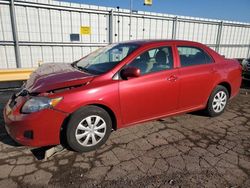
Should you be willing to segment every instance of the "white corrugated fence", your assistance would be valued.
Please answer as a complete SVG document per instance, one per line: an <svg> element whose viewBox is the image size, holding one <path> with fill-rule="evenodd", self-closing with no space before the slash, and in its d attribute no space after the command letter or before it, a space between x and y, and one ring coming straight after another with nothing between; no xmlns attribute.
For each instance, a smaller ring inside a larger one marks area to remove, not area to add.
<svg viewBox="0 0 250 188"><path fill-rule="evenodd" d="M196 41L206 44L228 58L245 58L250 55L250 23L244 23L179 16L139 11L132 13L131 20L131 34L130 31L130 11L125 9L120 9L114 8L72 3L50 0L0 0L0 69L38 67L37 61L50 62L72 62L100 47L115 42L137 39L180 39ZM86 31L81 32L81 27L85 27ZM71 38L72 33L76 37L76 39Z"/></svg>

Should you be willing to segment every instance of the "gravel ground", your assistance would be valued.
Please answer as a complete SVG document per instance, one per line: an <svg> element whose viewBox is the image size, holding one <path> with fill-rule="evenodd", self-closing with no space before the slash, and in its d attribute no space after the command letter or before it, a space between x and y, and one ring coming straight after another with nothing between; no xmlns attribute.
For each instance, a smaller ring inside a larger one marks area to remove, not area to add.
<svg viewBox="0 0 250 188"><path fill-rule="evenodd" d="M42 154L43 148L39 149L38 153L28 147L18 145L9 138L3 127L2 108L13 91L0 91L0 187L107 187L214 187L250 187L250 94L249 83L244 82L240 94L230 102L225 114L215 118L210 118L197 113L187 114L150 122L113 132L107 143L102 147L95 151L81 154L66 150L53 156L46 161L36 159Z"/></svg>

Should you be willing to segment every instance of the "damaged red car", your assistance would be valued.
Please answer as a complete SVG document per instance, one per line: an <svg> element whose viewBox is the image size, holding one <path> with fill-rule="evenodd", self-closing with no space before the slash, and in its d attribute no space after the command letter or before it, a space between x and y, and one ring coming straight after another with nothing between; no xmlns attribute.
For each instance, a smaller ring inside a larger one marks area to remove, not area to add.
<svg viewBox="0 0 250 188"><path fill-rule="evenodd" d="M167 40L139 40L112 44L93 52L87 56L71 64L44 64L31 74L21 91L12 96L6 105L4 111L4 118L7 131L12 138L21 144L29 146L41 146L56 145L65 140L72 149L79 152L84 152L96 149L105 143L112 131L143 122L183 113L200 110L205 110L209 116L216 116L221 114L225 109L229 100L238 94L241 82L241 65L235 60L225 58L203 44L189 41Z"/></svg>

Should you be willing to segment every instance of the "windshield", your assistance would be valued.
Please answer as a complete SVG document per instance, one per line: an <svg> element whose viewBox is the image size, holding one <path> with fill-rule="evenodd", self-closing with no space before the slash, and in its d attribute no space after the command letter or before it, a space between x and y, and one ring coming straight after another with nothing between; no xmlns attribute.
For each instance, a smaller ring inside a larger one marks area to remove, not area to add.
<svg viewBox="0 0 250 188"><path fill-rule="evenodd" d="M136 49L137 49L138 46L134 44L113 44L99 49L93 52L87 56L72 64L75 67L84 71L88 72L92 74L100 74L108 72L110 70Z"/></svg>

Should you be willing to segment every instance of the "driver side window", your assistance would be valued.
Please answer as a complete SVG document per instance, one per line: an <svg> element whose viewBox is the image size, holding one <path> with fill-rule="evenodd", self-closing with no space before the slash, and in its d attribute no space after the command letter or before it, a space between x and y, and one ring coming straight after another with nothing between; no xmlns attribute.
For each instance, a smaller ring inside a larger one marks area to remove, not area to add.
<svg viewBox="0 0 250 188"><path fill-rule="evenodd" d="M171 47L161 47L152 49L149 50L144 52L139 56L132 61L128 66L129 67L135 67L139 69L140 69L141 75L147 74L152 72L156 72L173 68L173 56Z"/></svg>

